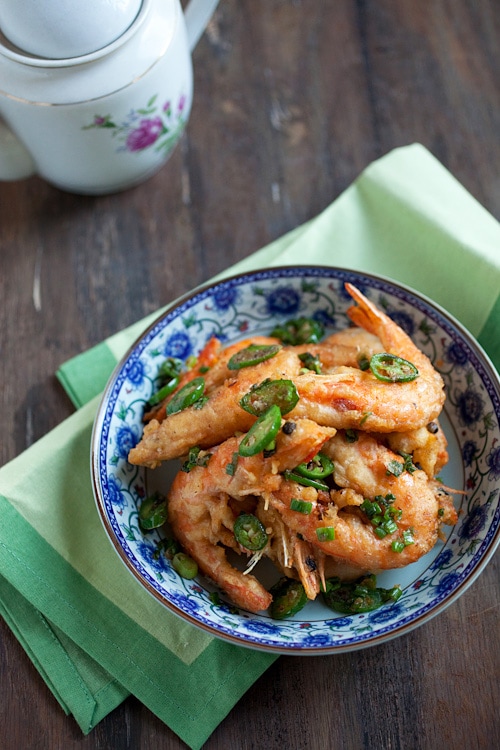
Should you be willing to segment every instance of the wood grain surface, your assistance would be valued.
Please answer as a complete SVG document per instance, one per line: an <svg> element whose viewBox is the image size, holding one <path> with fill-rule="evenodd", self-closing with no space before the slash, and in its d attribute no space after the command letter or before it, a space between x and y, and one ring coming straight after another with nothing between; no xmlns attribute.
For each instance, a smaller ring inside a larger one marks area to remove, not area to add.
<svg viewBox="0 0 500 750"><path fill-rule="evenodd" d="M195 101L187 131L167 165L145 184L124 193L101 197L82 197L61 192L36 177L17 183L0 183L0 464L7 462L69 415L73 408L53 374L61 363L164 304L320 212L345 189L370 162L395 147L416 142L423 143L494 216L500 220L500 2L493 0L223 0L194 53ZM210 738L203 749L379 750L489 749L500 747L500 560L498 553L477 581L455 604L419 629L384 645L334 657L281 657L246 694ZM105 749L182 750L184 743L135 699L129 698L86 737L63 712L4 622L0 623L0 747L4 750L96 750Z"/></svg>

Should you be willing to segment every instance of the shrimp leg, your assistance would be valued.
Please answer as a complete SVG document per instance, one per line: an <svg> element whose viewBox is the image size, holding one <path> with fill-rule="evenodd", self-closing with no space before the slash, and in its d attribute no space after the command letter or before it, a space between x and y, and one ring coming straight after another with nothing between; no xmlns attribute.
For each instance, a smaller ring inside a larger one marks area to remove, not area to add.
<svg viewBox="0 0 500 750"><path fill-rule="evenodd" d="M255 495L266 497L274 490L278 489L283 479L281 472L314 455L335 431L330 428L322 428L307 420L297 421L296 427L291 434L280 432L276 439L276 453L266 459L262 454L250 457L234 459L242 438L231 438L215 448L206 466L196 466L188 472L181 471L176 475L169 494L169 520L173 531L182 546L197 562L201 571L215 581L238 606L256 612L268 607L273 598L252 574L244 574L229 564L223 545L241 553L233 533L233 528L238 512L230 502L231 497L238 502Z"/></svg>

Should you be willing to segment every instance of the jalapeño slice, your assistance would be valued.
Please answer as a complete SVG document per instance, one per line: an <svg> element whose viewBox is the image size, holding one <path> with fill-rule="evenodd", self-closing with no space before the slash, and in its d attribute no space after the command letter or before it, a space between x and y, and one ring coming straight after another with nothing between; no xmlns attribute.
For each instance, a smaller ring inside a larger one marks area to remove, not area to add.
<svg viewBox="0 0 500 750"><path fill-rule="evenodd" d="M174 376L163 386L155 393L151 396L148 403L150 406L154 406L158 404L175 390L179 383L179 376Z"/></svg>
<svg viewBox="0 0 500 750"><path fill-rule="evenodd" d="M310 461L299 464L294 471L300 474L301 476L312 479L323 479L333 473L334 469L334 465L330 458L319 451Z"/></svg>
<svg viewBox="0 0 500 750"><path fill-rule="evenodd" d="M205 381L203 377L197 377L185 384L175 395L167 405L166 409L167 415L170 415L181 411L201 399L204 393Z"/></svg>
<svg viewBox="0 0 500 750"><path fill-rule="evenodd" d="M276 355L281 348L281 345L260 345L252 344L235 353L229 360L227 366L231 370L236 370L258 364L271 358Z"/></svg>
<svg viewBox="0 0 500 750"><path fill-rule="evenodd" d="M295 471L289 470L285 470L283 473L286 480L295 482L300 485L305 486L312 487L318 490L329 492L330 489L326 483L318 479L314 479L307 477L303 476Z"/></svg>
<svg viewBox="0 0 500 750"><path fill-rule="evenodd" d="M281 578L275 585L271 587L270 592L273 596L273 600L270 606L269 613L273 619L280 620L291 617L301 610L307 602L307 596L304 588L301 582L293 579L285 578Z"/></svg>
<svg viewBox="0 0 500 750"><path fill-rule="evenodd" d="M378 379L387 382L396 382L403 383L412 381L419 375L419 371L414 364L402 358L392 354L386 353L377 353L371 357L369 365L371 371Z"/></svg>
<svg viewBox="0 0 500 750"><path fill-rule="evenodd" d="M323 591L323 598L328 607L336 611L346 614L366 613L377 609L387 602L396 602L402 594L401 586L395 586L390 589L381 588L376 586L376 577L372 574L353 582L345 583L341 582L339 578L331 578L326 580L326 591Z"/></svg>
<svg viewBox="0 0 500 750"><path fill-rule="evenodd" d="M256 416L262 415L270 406L274 405L278 406L282 414L286 414L292 410L296 405L299 399L296 387L292 381L284 379L280 380L273 380L267 379L258 385L254 385L247 394L240 399L240 406L246 411Z"/></svg>
<svg viewBox="0 0 500 750"><path fill-rule="evenodd" d="M246 549L253 551L257 551L262 549L267 545L268 537L264 525L255 515L247 513L239 515L234 522L233 532L237 542Z"/></svg>
<svg viewBox="0 0 500 750"><path fill-rule="evenodd" d="M266 448L269 444L273 442L281 426L281 413L278 405L272 405L267 411L262 414L252 426L239 445L239 454L244 457L247 457L255 455Z"/></svg>
<svg viewBox="0 0 500 750"><path fill-rule="evenodd" d="M167 499L158 493L154 494L144 499L138 511L139 524L143 530L149 530L160 527L166 522L168 514L167 507Z"/></svg>

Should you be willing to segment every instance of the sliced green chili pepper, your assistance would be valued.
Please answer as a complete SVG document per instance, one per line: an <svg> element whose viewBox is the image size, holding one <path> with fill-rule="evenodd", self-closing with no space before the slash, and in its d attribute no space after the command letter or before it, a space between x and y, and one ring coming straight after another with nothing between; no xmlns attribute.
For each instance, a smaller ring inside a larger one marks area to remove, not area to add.
<svg viewBox="0 0 500 750"><path fill-rule="evenodd" d="M324 333L323 325L318 321L311 318L301 317L297 319L293 319L275 327L270 335L277 337L286 345L297 345L307 343L318 343L321 339Z"/></svg>
<svg viewBox="0 0 500 750"><path fill-rule="evenodd" d="M251 551L257 551L263 549L266 545L268 541L268 536L264 526L260 520L253 514L240 514L235 521L233 529L236 540L243 547Z"/></svg>
<svg viewBox="0 0 500 750"><path fill-rule="evenodd" d="M155 393L151 396L148 402L149 406L153 406L161 402L165 398L173 392L177 387L179 383L179 376L174 376L163 386Z"/></svg>
<svg viewBox="0 0 500 750"><path fill-rule="evenodd" d="M376 586L376 578L373 574L349 583L342 583L339 578L331 578L326 581L326 591L322 591L324 600L327 606L334 610L344 614L355 614L369 612L377 609L385 603L390 601L394 602L398 600L402 594L401 586L396 586L390 589L381 588Z"/></svg>
<svg viewBox="0 0 500 750"><path fill-rule="evenodd" d="M377 353L372 356L370 360L370 368L375 377L385 382L398 382L403 383L412 381L420 374L415 365L404 359L395 355L387 353Z"/></svg>
<svg viewBox="0 0 500 750"><path fill-rule="evenodd" d="M168 516L167 507L167 499L158 493L155 493L142 501L138 514L139 518L139 524L143 530L150 530L162 526L166 521Z"/></svg>
<svg viewBox="0 0 500 750"><path fill-rule="evenodd" d="M319 451L309 462L299 464L294 471L307 478L314 479L323 479L333 473L334 469L334 465L330 458Z"/></svg>
<svg viewBox="0 0 500 750"><path fill-rule="evenodd" d="M273 357L280 351L281 347L280 345L260 345L252 344L247 347L235 353L229 360L227 366L231 370L237 370L246 367L252 366L267 360Z"/></svg>
<svg viewBox="0 0 500 750"><path fill-rule="evenodd" d="M312 502L306 501L301 500L296 498L292 498L290 502L290 509L306 515L308 515L311 513L313 505Z"/></svg>
<svg viewBox="0 0 500 750"><path fill-rule="evenodd" d="M269 609L270 614L273 619L280 620L294 616L304 607L307 602L307 596L304 588L301 582L293 579L285 578L281 578L275 585L271 587L270 592L274 597Z"/></svg>
<svg viewBox="0 0 500 750"><path fill-rule="evenodd" d="M204 392L205 382L204 378L199 376L188 382L175 394L167 405L166 409L167 415L170 415L178 412L192 405L202 398Z"/></svg>
<svg viewBox="0 0 500 750"><path fill-rule="evenodd" d="M179 552L172 558L172 566L180 576L186 579L192 579L198 574L198 566L195 560L183 552Z"/></svg>
<svg viewBox="0 0 500 750"><path fill-rule="evenodd" d="M280 409L282 415L286 414L292 410L298 402L299 398L296 387L292 381L284 379L280 380L273 380L267 379L257 385L254 385L247 394L240 399L240 406L246 411L256 416L261 416L271 405L277 405Z"/></svg>
<svg viewBox="0 0 500 750"><path fill-rule="evenodd" d="M291 470L285 470L284 473L285 479L289 481L293 481L303 486L313 487L313 488L324 491L329 491L329 488L327 484L319 480L312 479L301 475Z"/></svg>
<svg viewBox="0 0 500 750"><path fill-rule="evenodd" d="M281 413L278 406L273 405L257 419L240 443L239 448L239 455L246 457L255 455L266 448L269 444L273 442L280 428L281 422Z"/></svg>

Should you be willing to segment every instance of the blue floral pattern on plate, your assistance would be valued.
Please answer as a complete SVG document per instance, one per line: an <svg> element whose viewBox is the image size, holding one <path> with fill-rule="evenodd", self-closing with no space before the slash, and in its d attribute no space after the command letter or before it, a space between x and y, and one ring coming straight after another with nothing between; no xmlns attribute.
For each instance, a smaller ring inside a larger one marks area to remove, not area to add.
<svg viewBox="0 0 500 750"><path fill-rule="evenodd" d="M92 468L96 500L101 519L113 545L136 579L170 610L212 634L238 644L281 653L332 653L367 647L407 632L434 616L464 592L488 562L500 540L500 384L497 372L471 336L450 316L413 291L385 279L344 269L299 266L262 270L234 277L196 291L171 308L139 339L114 372L103 397L94 426ZM400 583L405 591L398 602L367 614L338 616L318 600L307 605L298 615L288 620L276 622L265 613L255 615L235 608L229 602L209 596L215 587L203 577L189 581L179 577L161 551L162 531L143 533L139 528L137 506L156 484L163 481L165 492L177 466L151 472L126 462L127 451L140 440L144 405L154 390L157 368L165 356L188 357L200 351L212 334L227 342L255 334L267 334L276 323L302 314L322 320L328 332L348 326L346 309L352 302L344 289L344 282L352 282L408 332L441 372L448 393L442 421L449 443L450 461L442 475L446 484L465 491L457 501L459 521L423 560L401 570L385 572L378 577L379 584L388 587Z"/></svg>

